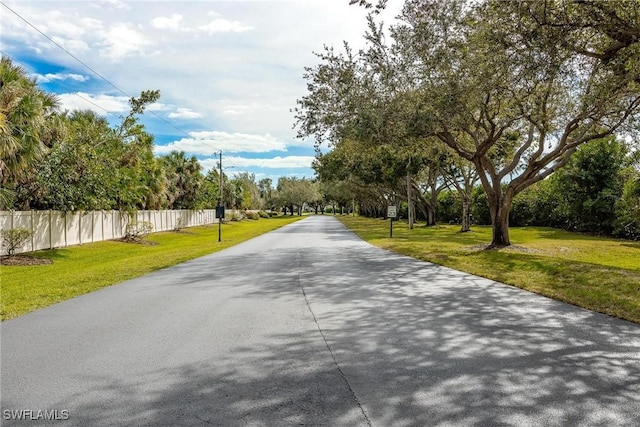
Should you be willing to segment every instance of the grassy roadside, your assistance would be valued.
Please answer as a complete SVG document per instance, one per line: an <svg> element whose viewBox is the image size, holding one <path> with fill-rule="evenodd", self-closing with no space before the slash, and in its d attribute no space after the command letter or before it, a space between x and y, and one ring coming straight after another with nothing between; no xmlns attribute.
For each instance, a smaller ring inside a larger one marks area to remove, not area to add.
<svg viewBox="0 0 640 427"><path fill-rule="evenodd" d="M394 223L393 238L389 240L389 222L378 219L342 216L338 218L348 227L369 243L399 253L505 283L598 312L640 323L640 242L634 242L583 235L550 228L528 227L510 229L510 236L514 248L488 251L480 249L480 245L489 243L491 239L491 227L474 227L471 233L459 233L459 226L446 226L426 227L418 225L410 231L406 222Z"/></svg>
<svg viewBox="0 0 640 427"><path fill-rule="evenodd" d="M33 266L0 266L0 319L6 320L40 308L172 265L221 250L298 220L304 217L281 216L273 218L254 221L231 222L222 226L222 242L218 242L218 225L189 228L180 233L174 232L162 232L151 235L148 240L157 244L152 246L110 241L36 252L33 256L52 260L54 264Z"/></svg>

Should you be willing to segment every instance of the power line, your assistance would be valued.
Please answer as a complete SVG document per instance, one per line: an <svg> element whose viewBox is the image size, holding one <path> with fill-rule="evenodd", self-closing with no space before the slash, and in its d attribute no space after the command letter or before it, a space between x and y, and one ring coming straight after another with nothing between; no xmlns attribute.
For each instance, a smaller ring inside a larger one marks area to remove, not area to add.
<svg viewBox="0 0 640 427"><path fill-rule="evenodd" d="M125 96L130 97L123 90L111 82L84 62L70 52L46 34L32 24L26 19L19 14L4 3L4 2L0 2L3 6L36 31L75 60L81 64L86 68L92 72L101 79L107 83Z"/></svg>
<svg viewBox="0 0 640 427"><path fill-rule="evenodd" d="M73 94L73 95L98 108L102 110L108 115L114 115L110 111L91 100L81 95L77 92L71 94ZM5 56L9 57L14 62L22 66L27 69L31 68L30 66L17 60L10 54L0 49L0 53ZM64 84L61 85L65 86Z"/></svg>
<svg viewBox="0 0 640 427"><path fill-rule="evenodd" d="M131 98L126 92L99 73L50 37L18 13L3 2L0 2L0 4L37 32L75 60L79 63L126 97ZM188 137L192 137L190 135L154 112L150 110L148 110L151 114L180 133ZM88 100L79 95L76 95L95 105L108 113L107 110Z"/></svg>

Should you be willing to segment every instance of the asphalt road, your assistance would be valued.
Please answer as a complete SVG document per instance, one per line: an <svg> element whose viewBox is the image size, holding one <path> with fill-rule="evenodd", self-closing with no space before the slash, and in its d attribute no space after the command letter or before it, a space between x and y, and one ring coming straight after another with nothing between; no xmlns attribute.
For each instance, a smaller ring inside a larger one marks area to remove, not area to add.
<svg viewBox="0 0 640 427"><path fill-rule="evenodd" d="M640 327L484 279L375 249L357 238L332 217L312 217L223 251L52 306L0 324L2 425L179 425L256 426L313 425L342 426L640 426ZM17 422L6 419L19 413L30 418L59 417L67 420Z"/></svg>

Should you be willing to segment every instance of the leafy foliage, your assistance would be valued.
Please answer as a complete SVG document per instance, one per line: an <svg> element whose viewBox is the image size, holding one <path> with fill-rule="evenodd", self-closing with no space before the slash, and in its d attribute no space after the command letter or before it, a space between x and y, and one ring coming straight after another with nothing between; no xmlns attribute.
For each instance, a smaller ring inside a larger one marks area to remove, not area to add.
<svg viewBox="0 0 640 427"><path fill-rule="evenodd" d="M10 58L3 56L0 61L0 189L0 208L4 209L12 206L15 202L16 187L31 180L34 172L33 163L41 160L47 151L47 147L59 138L59 130L54 113L57 107L58 100L54 95L46 93L38 87L35 78L29 78L26 71L21 67L14 65Z"/></svg>
<svg viewBox="0 0 640 427"><path fill-rule="evenodd" d="M301 215L304 204L319 199L318 189L316 183L308 179L292 177L282 177L278 180L277 189L277 201L279 205L285 208L288 208L291 215L293 215L295 210L300 215Z"/></svg>
<svg viewBox="0 0 640 427"><path fill-rule="evenodd" d="M545 180L570 163L572 156L582 145L623 132L629 132L640 118L640 3L594 0L585 2L557 1L536 2L407 0L400 17L401 23L390 28L391 42L387 42L381 27L369 16L368 47L355 54L347 45L342 53L328 47L319 55L320 65L307 68L308 94L299 100L296 115L300 137L315 136L318 144L327 141L338 149L352 139L363 152L384 147L392 156L374 155L365 181L384 191L389 183L381 184L381 176L400 178L392 159L416 151L420 145L433 154L434 138L451 148L457 156L473 165L475 176L469 174L464 190L458 189L466 211L474 177L479 179L484 191L493 230L492 247L509 246L509 220L515 198L532 185ZM612 194L590 187L584 191L599 193L594 199L571 202L570 209L580 215L583 208L595 219L611 208ZM431 184L447 178L441 169ZM433 206L438 197L434 188L430 192ZM387 200L395 194L387 191Z"/></svg>

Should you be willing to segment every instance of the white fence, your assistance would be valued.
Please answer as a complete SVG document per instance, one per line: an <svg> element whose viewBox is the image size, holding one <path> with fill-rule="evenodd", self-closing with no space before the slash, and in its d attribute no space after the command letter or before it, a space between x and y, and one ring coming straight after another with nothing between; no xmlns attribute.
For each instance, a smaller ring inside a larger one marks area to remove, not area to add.
<svg viewBox="0 0 640 427"><path fill-rule="evenodd" d="M7 230L15 228L25 228L32 231L31 239L24 247L17 249L16 253L63 247L124 237L126 226L130 220L128 214L118 211L99 211L77 212L47 211L0 211L0 230ZM179 224L183 227L187 227L217 223L215 216L215 210L173 210L151 211L137 211L137 222L146 221L153 224L153 232L173 230ZM2 256L7 253L6 248L2 247L1 252Z"/></svg>

